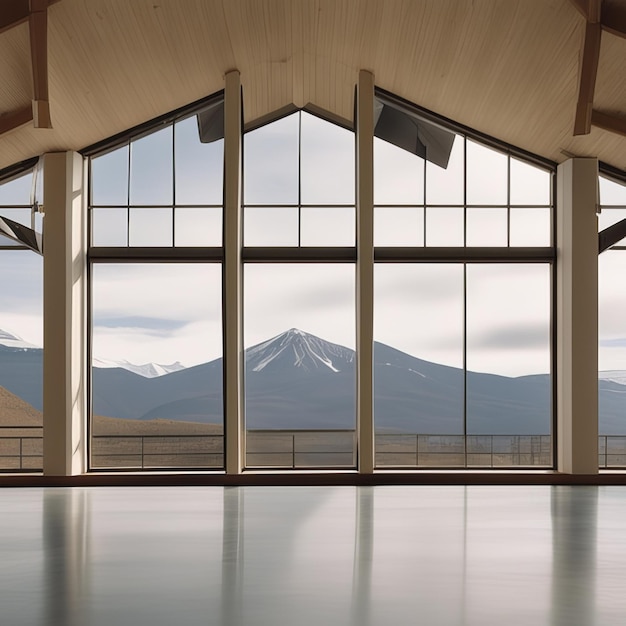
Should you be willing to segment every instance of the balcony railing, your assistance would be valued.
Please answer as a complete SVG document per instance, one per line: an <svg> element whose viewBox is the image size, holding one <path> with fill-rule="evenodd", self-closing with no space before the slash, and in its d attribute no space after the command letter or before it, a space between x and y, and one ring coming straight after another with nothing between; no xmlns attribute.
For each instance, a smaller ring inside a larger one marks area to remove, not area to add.
<svg viewBox="0 0 626 626"><path fill-rule="evenodd" d="M42 471L43 465L43 439L41 426L0 426L0 471L21 473Z"/></svg>
<svg viewBox="0 0 626 626"><path fill-rule="evenodd" d="M376 437L376 467L428 467L451 468L495 468L552 467L552 439L550 435L458 435L388 434L378 433Z"/></svg>
<svg viewBox="0 0 626 626"><path fill-rule="evenodd" d="M432 435L378 433L376 437L376 467L381 468L494 468L552 467L552 441L549 435ZM224 438L222 433L209 434L159 434L127 435L121 434L93 435L91 441L91 466L97 469L224 469ZM247 430L246 449L246 465L252 468L304 469L309 468L352 468L356 466L356 434L354 430L281 430L255 429ZM42 472L43 462L43 429L39 426L0 426L0 472ZM599 440L599 468L604 469L626 468L626 435L600 435Z"/></svg>

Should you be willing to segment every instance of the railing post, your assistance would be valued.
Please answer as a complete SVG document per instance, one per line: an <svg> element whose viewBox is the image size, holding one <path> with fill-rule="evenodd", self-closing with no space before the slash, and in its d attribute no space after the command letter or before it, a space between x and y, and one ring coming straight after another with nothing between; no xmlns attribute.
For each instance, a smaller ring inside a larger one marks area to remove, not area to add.
<svg viewBox="0 0 626 626"><path fill-rule="evenodd" d="M23 468L23 437L20 436L19 441L19 448L20 462L19 467L21 471Z"/></svg>
<svg viewBox="0 0 626 626"><path fill-rule="evenodd" d="M295 469L295 433L292 433L292 469Z"/></svg>
<svg viewBox="0 0 626 626"><path fill-rule="evenodd" d="M142 434L141 439L141 468L144 469L145 469L144 458L144 437Z"/></svg>

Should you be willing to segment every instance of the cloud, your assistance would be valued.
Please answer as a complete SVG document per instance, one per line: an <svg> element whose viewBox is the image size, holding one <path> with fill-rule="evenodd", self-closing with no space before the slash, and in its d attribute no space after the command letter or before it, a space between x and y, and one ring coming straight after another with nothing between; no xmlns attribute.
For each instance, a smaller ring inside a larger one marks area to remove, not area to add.
<svg viewBox="0 0 626 626"><path fill-rule="evenodd" d="M165 319L153 317L128 316L116 317L108 317L94 317L94 327L103 328L139 328L145 331L152 331L163 332L176 330L183 327L188 323L184 320L179 320Z"/></svg>
<svg viewBox="0 0 626 626"><path fill-rule="evenodd" d="M468 350L485 348L504 351L517 350L532 350L549 347L549 329L545 323L535 322L537 323L519 323L499 326L474 334L470 332L468 336Z"/></svg>
<svg viewBox="0 0 626 626"><path fill-rule="evenodd" d="M599 343L600 347L613 348L621 348L626 347L626 337L618 337L620 338L605 339L601 339Z"/></svg>

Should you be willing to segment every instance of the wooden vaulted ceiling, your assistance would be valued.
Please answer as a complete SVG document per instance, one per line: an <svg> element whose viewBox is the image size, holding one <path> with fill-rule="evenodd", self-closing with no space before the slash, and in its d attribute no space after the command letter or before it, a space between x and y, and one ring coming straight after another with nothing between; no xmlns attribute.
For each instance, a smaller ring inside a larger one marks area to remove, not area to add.
<svg viewBox="0 0 626 626"><path fill-rule="evenodd" d="M0 10L0 169L48 151L82 148L222 89L224 72L237 68L241 73L246 121L256 120L292 103L300 107L311 104L344 118L352 118L354 90L359 68L373 71L378 86L455 121L558 163L570 156L594 156L620 170L626 170L626 137L619 131L626 122L626 43L620 21L626 13L626 0L604 0L604 18L600 0L91 0L26 1L29 13L25 21L12 18L8 8L23 7L25 0L2 0ZM36 127L41 104L41 71L45 71L51 128ZM583 134L574 134L578 118L591 119ZM42 44L41 11L46 14L46 46ZM608 115L613 125L607 129L594 124ZM588 32L602 31L595 48ZM40 11L39 27L33 27L33 11ZM35 100L35 116L25 115ZM601 22L611 18L612 30ZM42 50L48 51L43 64Z"/></svg>

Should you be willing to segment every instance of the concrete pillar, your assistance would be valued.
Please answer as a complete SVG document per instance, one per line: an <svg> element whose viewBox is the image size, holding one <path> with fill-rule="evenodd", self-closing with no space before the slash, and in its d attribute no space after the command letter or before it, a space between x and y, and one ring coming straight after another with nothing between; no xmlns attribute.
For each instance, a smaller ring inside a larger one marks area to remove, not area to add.
<svg viewBox="0 0 626 626"><path fill-rule="evenodd" d="M242 331L242 268L241 257L242 235L241 183L242 165L242 109L240 76L238 71L231 71L225 75L224 138L224 247L225 251L224 266L224 321L224 400L225 422L225 469L228 474L239 474L243 470L245 455L245 434L243 420L243 377L244 361Z"/></svg>
<svg viewBox="0 0 626 626"><path fill-rule="evenodd" d="M86 273L86 220L84 168L82 156L74 152L44 154L44 173L43 198L45 215L44 224L44 335L43 434L43 470L45 475L64 476L82 474L86 469L86 308L85 295Z"/></svg>
<svg viewBox="0 0 626 626"><path fill-rule="evenodd" d="M356 200L357 222L356 307L357 315L357 427L358 468L361 473L372 473L375 466L373 408L373 217L373 144L374 122L374 77L372 73L362 70L359 74L359 81L357 89L356 122Z"/></svg>
<svg viewBox="0 0 626 626"><path fill-rule="evenodd" d="M557 467L559 471L572 474L593 474L598 472L598 233L597 214L598 190L598 162L592 158L573 158L559 165L557 172L557 214L556 218L557 260L557 292L556 321L557 343Z"/></svg>

